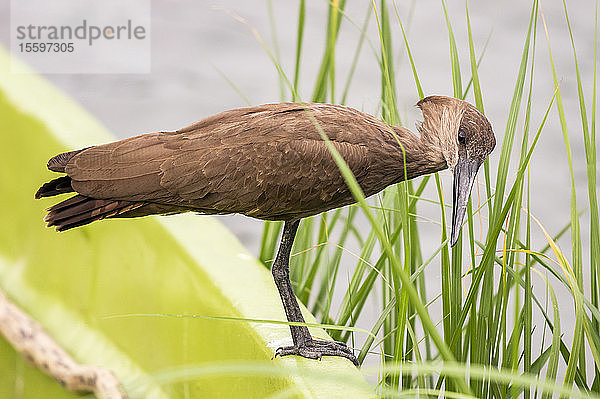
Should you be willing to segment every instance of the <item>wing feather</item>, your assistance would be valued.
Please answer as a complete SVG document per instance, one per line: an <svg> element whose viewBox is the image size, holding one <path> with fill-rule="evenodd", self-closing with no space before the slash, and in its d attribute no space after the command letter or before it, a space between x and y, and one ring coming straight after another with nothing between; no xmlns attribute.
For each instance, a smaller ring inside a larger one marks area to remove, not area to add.
<svg viewBox="0 0 600 399"><path fill-rule="evenodd" d="M372 117L349 108L322 104L272 104L230 111L213 116L176 132L152 133L86 149L72 158L64 169L71 178L73 188L83 195L95 198L139 201L178 206L209 213L244 213L264 219L284 219L304 216L354 202L340 172L314 124L316 120L338 150L360 182L368 179L374 157L365 137L374 136L376 146L384 140L377 137L385 124ZM312 117L302 113L308 109Z"/></svg>

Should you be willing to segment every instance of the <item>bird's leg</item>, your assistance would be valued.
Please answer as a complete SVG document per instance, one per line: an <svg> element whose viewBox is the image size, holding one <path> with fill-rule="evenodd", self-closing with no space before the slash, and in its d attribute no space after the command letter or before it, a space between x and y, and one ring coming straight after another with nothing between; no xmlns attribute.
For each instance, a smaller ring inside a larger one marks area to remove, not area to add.
<svg viewBox="0 0 600 399"><path fill-rule="evenodd" d="M288 322L304 323L305 321L296 298L293 291L289 277L289 265L290 255L293 243L299 223L299 221L285 222L281 241L275 261L272 267L272 273L281 298ZM292 346L278 348L276 352L275 356L297 355L314 359L321 359L322 356L339 356L347 358L358 366L358 363L350 348L347 347L345 343L334 341L326 341L316 340L312 338L306 326L289 325L293 342Z"/></svg>

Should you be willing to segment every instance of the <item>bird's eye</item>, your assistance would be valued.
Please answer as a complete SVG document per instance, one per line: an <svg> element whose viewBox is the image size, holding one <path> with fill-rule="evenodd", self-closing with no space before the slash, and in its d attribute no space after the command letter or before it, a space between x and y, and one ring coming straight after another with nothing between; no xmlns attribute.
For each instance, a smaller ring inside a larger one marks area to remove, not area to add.
<svg viewBox="0 0 600 399"><path fill-rule="evenodd" d="M460 129L458 133L458 140L460 144L465 144L466 138L466 132L465 134L464 130Z"/></svg>

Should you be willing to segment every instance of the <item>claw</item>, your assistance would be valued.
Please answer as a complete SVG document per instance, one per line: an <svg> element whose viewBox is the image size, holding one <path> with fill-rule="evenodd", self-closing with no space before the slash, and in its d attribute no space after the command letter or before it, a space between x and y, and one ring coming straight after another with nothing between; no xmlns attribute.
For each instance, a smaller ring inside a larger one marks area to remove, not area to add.
<svg viewBox="0 0 600 399"><path fill-rule="evenodd" d="M281 347L276 350L274 357L280 356L295 355L317 360L322 360L322 356L337 356L346 358L354 363L358 368L359 364L351 349L344 343L333 341L324 341L311 339L303 344L302 345L294 346Z"/></svg>

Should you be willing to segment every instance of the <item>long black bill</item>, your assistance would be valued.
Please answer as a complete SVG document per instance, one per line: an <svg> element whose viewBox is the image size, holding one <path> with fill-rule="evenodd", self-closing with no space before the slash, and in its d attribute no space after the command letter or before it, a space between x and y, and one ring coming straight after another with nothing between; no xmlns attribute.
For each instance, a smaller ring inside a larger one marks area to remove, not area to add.
<svg viewBox="0 0 600 399"><path fill-rule="evenodd" d="M458 163L455 167L454 172L453 199L452 234L451 235L451 246L455 245L458 239L460 233L461 227L467 208L468 201L477 172L480 166L480 162L471 160L467 157L459 157Z"/></svg>

